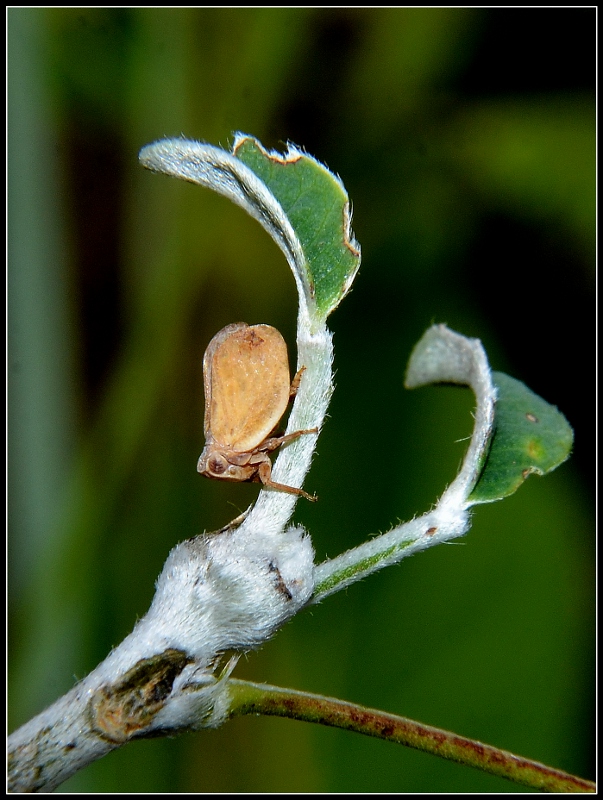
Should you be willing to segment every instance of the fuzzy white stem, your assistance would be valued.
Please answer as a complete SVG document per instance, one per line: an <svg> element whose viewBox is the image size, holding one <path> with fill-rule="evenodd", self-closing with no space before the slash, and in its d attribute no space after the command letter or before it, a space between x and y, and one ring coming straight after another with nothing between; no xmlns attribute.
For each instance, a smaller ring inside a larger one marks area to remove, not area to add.
<svg viewBox="0 0 603 800"><path fill-rule="evenodd" d="M298 497L265 488L255 506L242 523L215 534L200 536L176 546L170 553L157 584L157 590L149 612L104 662L62 699L10 736L11 791L50 791L84 765L134 737L153 733L220 725L228 710L227 681L215 675L221 654L230 651L241 653L259 646L309 601L313 590L313 547L302 527L286 527ZM306 266L301 247L280 205L262 182L236 158L216 148L184 140L168 140L142 149L141 160L146 166L204 185L230 197L262 223L283 250L293 271L299 292L298 341L298 367L305 367L289 421L288 431L322 427L332 389L332 338L321 320L311 332ZM304 435L282 450L274 466L274 480L300 487L310 466L318 435Z"/></svg>
<svg viewBox="0 0 603 800"><path fill-rule="evenodd" d="M301 527L286 527L298 497L269 489L262 490L256 504L243 521L216 534L203 535L177 545L167 558L150 611L100 666L59 701L9 737L10 790L15 792L50 791L84 765L137 736L219 725L229 711L228 677L236 659L220 674L220 656L229 651L241 653L259 646L303 607L408 554L465 533L469 524L468 497L479 472L491 434L495 394L481 345L437 325L428 332L413 354L407 382L410 386L444 379L471 384L479 401L474 436L462 469L433 511L314 569L311 540ZM260 221L282 248L296 277L300 302L298 321L298 367L305 367L289 421L288 432L322 426L332 391L332 337L319 315L313 313L305 260L298 241L280 205L262 182L237 159L216 148L184 140L169 140L144 148L140 156L145 166L203 184L230 197ZM311 462L317 435L304 435L283 448L274 466L275 481L301 487Z"/></svg>
<svg viewBox="0 0 603 800"><path fill-rule="evenodd" d="M456 538L466 533L470 525L469 496L480 474L493 431L496 394L486 356L479 340L466 338L442 325L435 325L426 332L413 351L407 372L406 387L413 388L430 383L451 382L468 385L474 390L477 403L474 428L470 444L459 474L443 494L433 511L400 526L316 567L314 572L315 590L312 602L317 602L375 571L431 546Z"/></svg>

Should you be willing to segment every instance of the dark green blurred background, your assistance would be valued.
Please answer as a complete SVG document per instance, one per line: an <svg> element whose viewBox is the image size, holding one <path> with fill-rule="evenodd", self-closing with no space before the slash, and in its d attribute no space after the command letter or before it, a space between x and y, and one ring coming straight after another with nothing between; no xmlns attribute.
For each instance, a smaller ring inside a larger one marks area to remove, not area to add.
<svg viewBox="0 0 603 800"><path fill-rule="evenodd" d="M300 501L295 515L312 533L320 561L429 508L454 475L471 429L472 396L459 388L403 390L403 373L412 346L433 321L482 339L494 368L509 372L562 410L576 430L573 458L546 479L532 478L508 501L477 508L468 537L409 559L301 614L262 650L237 667L239 676L332 695L441 726L593 779L594 773L594 503L595 9L54 9L9 9L9 321L10 725L15 728L55 699L95 666L147 610L166 553L176 542L227 523L257 495L258 485L224 485L201 478L194 467L203 445L202 353L214 332L231 321L268 322L284 331L294 361L296 292L284 258L260 226L229 202L201 188L145 172L136 161L140 147L158 138L180 134L229 147L233 130L253 134L271 148L293 140L341 175L354 205L354 227L364 258L353 290L329 321L335 335L336 392L306 487L321 497L316 506ZM287 720L243 717L214 732L130 744L85 770L61 788L73 792L514 792L514 785L426 755L360 736Z"/></svg>

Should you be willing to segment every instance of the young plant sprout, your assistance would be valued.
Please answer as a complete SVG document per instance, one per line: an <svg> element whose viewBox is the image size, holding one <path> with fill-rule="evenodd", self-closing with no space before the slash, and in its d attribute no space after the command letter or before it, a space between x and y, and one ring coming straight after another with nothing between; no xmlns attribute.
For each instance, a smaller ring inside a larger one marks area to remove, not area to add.
<svg viewBox="0 0 603 800"><path fill-rule="evenodd" d="M360 262L360 247L353 236L349 200L342 182L317 161L291 144L285 154L266 151L256 139L238 133L232 152L187 139L167 139L144 147L139 157L145 167L208 187L239 204L268 231L287 259L298 289L297 349L300 368L291 383L286 344L278 330L268 325L229 324L213 337L203 358L206 444L196 467L206 477L230 481L256 481L277 491L262 493L249 511L218 531L202 533L177 544L167 557L148 613L98 667L51 706L9 737L9 792L49 792L87 764L133 739L218 727L237 715L264 713L349 729L425 751L540 790L562 793L596 791L594 783L454 733L391 714L315 694L245 681L231 676L239 656L261 646L301 610L410 555L464 535L471 526L471 508L512 494L531 473L546 474L563 462L571 453L573 431L561 413L517 380L491 370L481 342L452 331L444 325L432 325L415 345L406 374L407 389L444 382L470 386L476 401L474 429L460 471L430 510L317 565L311 538L302 525L290 523L298 495L316 500L300 488L310 467L316 436L324 421L333 388L333 342L325 321L350 289ZM290 399L297 393L285 435L275 433ZM273 469L268 453L299 439L279 454Z"/></svg>
<svg viewBox="0 0 603 800"><path fill-rule="evenodd" d="M206 477L228 481L259 481L265 486L316 501L315 497L298 488L275 482L271 480L272 466L268 453L304 434L318 433L318 428L297 431L286 435L272 436L291 399L295 395L305 368L301 367L291 383L285 340L276 328L264 324L250 325L240 322L228 325L214 336L206 350L203 363L205 400L204 430L206 443L198 462L197 471Z"/></svg>

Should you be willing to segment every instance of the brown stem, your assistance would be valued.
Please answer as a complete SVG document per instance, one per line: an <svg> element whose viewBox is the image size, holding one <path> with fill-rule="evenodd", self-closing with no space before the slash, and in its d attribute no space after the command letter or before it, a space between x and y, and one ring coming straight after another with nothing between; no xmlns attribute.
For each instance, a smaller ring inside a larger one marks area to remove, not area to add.
<svg viewBox="0 0 603 800"><path fill-rule="evenodd" d="M394 742L437 755L443 758L470 766L544 792L568 793L575 792L596 792L596 785L592 782L497 748L416 721L323 696L233 679L229 679L232 700L231 715L260 714L288 717L353 731Z"/></svg>

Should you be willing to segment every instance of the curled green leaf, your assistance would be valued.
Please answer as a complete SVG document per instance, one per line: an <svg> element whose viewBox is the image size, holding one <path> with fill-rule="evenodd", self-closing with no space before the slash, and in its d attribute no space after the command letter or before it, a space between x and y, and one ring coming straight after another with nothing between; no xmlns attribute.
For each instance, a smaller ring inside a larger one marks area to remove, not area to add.
<svg viewBox="0 0 603 800"><path fill-rule="evenodd" d="M283 209L301 244L306 261L306 269L311 301L318 315L324 319L339 303L349 290L360 264L360 248L351 231L351 215L348 195L341 181L322 164L293 145L289 145L287 153L267 152L255 138L238 134L232 153L254 172L271 191Z"/></svg>
<svg viewBox="0 0 603 800"><path fill-rule="evenodd" d="M301 317L306 319L312 335L323 328L327 317L349 290L360 264L360 248L352 234L349 198L341 181L322 164L293 145L289 145L286 154L266 151L257 140L247 135L237 134L232 153L204 143L180 138L162 140L146 146L139 153L140 162L147 168L199 184L226 196L242 207L264 227L284 253L293 272L298 287Z"/></svg>
<svg viewBox="0 0 603 800"><path fill-rule="evenodd" d="M493 377L498 395L496 404L495 429L488 456L483 471L469 499L471 505L496 501L514 493L530 474L544 475L557 467L569 457L573 442L573 431L563 414L556 408L531 391L521 382L503 373L493 372Z"/></svg>

